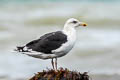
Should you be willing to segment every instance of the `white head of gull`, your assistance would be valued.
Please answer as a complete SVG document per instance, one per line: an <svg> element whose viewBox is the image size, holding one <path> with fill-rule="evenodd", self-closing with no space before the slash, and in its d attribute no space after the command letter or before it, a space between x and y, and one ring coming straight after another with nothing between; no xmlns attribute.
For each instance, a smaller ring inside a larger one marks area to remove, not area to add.
<svg viewBox="0 0 120 80"><path fill-rule="evenodd" d="M52 59L51 64L52 62L53 69L55 69L56 68L57 71L57 59L59 57L61 57L67 54L73 47L76 41L76 32L75 28L79 27L80 26L87 26L87 24L83 22L80 22L79 20L72 18L71 18L67 20L62 31L59 31L48 33L40 37L39 39L35 40L32 41L23 46L18 46L16 50L15 48L15 51L20 52L29 56L31 56L35 58L44 59ZM55 63L54 63L53 59L55 58ZM55 68L53 67L55 66Z"/></svg>

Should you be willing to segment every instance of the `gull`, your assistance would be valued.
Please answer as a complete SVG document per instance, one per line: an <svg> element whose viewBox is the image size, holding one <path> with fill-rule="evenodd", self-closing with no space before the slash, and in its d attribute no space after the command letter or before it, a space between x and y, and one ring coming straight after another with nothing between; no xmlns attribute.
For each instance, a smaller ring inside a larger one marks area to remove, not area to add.
<svg viewBox="0 0 120 80"><path fill-rule="evenodd" d="M64 25L63 30L58 31L54 32L48 33L40 37L40 38L27 43L26 45L22 46L17 46L15 50L16 51L27 55L35 58L43 59L43 60L47 59L51 59L51 63L54 70L57 70L57 58L64 56L69 52L70 52L74 45L75 45L76 39L76 28L80 26L87 26L87 24L83 22L81 22L78 20L74 18L71 18L67 20ZM55 58L55 63L54 61Z"/></svg>

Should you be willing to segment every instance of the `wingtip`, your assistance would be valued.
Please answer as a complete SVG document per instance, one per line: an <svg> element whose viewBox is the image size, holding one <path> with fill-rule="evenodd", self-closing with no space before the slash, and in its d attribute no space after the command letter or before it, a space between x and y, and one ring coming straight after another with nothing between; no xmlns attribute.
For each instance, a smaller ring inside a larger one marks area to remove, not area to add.
<svg viewBox="0 0 120 80"><path fill-rule="evenodd" d="M15 50L14 48L13 51L18 52L24 51L23 50L24 47L22 46L16 46Z"/></svg>
<svg viewBox="0 0 120 80"><path fill-rule="evenodd" d="M15 53L19 52L17 48L10 50L11 53Z"/></svg>

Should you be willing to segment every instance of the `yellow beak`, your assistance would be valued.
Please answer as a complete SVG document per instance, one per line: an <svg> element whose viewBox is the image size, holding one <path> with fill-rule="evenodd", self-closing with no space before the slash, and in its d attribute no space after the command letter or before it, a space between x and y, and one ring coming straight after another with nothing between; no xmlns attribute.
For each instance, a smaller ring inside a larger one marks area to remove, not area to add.
<svg viewBox="0 0 120 80"><path fill-rule="evenodd" d="M80 25L81 26L85 27L86 25L87 27L87 24L83 22L81 22Z"/></svg>

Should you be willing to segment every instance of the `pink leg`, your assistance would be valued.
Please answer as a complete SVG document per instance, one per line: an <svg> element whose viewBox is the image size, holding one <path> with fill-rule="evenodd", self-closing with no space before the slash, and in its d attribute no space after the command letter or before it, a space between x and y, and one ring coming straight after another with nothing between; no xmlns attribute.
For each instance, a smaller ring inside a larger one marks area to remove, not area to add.
<svg viewBox="0 0 120 80"><path fill-rule="evenodd" d="M55 58L55 67L57 71L57 58Z"/></svg>
<svg viewBox="0 0 120 80"><path fill-rule="evenodd" d="M55 69L54 66L54 64L53 57L51 61L53 69Z"/></svg>

